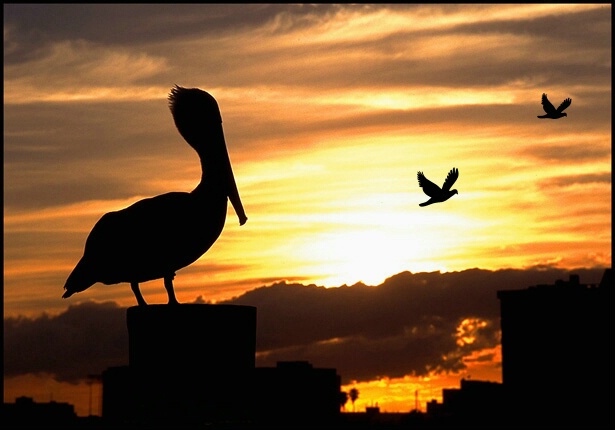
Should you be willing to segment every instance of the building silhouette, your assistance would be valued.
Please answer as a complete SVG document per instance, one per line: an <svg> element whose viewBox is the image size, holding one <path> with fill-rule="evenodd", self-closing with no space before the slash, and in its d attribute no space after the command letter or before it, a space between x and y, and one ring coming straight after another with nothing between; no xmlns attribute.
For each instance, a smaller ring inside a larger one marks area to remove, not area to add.
<svg viewBox="0 0 615 430"><path fill-rule="evenodd" d="M182 425L193 426L218 424L222 423L236 425L283 424L300 422L312 424L333 423L339 417L341 380L335 369L319 369L304 361L278 362L276 367L255 368L256 309L246 305L193 305L132 307L127 310L127 321L129 333L129 366L110 367L102 374L103 392L103 417L106 423L121 425Z"/></svg>
<svg viewBox="0 0 615 430"><path fill-rule="evenodd" d="M605 428L612 422L612 362L611 311L612 269L606 269L599 285L581 284L579 276L572 274L567 281L557 280L554 284L533 286L518 290L503 290L496 292L501 305L502 355L503 383L461 379L460 389L442 389L442 404L434 400L427 403L425 427L432 428Z"/></svg>
<svg viewBox="0 0 615 430"><path fill-rule="evenodd" d="M442 390L442 404L434 400L427 403L426 422L432 426L441 427L449 427L458 426L475 428L480 427L498 428L503 426L507 423L508 417L506 411L506 399L503 384L497 382L477 380L461 379L459 388L448 388Z"/></svg>
<svg viewBox="0 0 615 430"><path fill-rule="evenodd" d="M250 419L252 405L240 400L241 396L250 394L255 364L256 320L256 308L249 306L184 304L175 306L163 305L135 306L127 309L127 323L129 335L129 365L111 368L103 372L103 418L110 423L134 425L200 425L225 421L241 422Z"/></svg>
<svg viewBox="0 0 615 430"><path fill-rule="evenodd" d="M208 392L210 388L206 386L198 387L184 383L179 388L187 391L183 394L174 392L173 396L182 399L193 398L179 409L175 401L169 400L169 394L160 391L169 387L164 384L146 395L146 399L159 398L147 405L142 398L137 404L141 405L141 410L135 411L136 395L145 396L136 384L143 384L142 380L136 379L130 366L110 367L103 372L103 418L107 424L126 425L149 425L161 423L190 425L228 423L235 425L292 425L299 423L316 425L337 423L340 415L340 401L341 379L334 368L314 368L308 361L281 361L274 367L257 367L237 386L233 386L233 405L223 409L219 401L210 402L211 406L208 410L205 402L197 402L199 392ZM215 398L220 394L216 385L210 395ZM154 381L147 384L148 390L160 382Z"/></svg>
<svg viewBox="0 0 615 430"><path fill-rule="evenodd" d="M102 416L106 422L114 424L122 424L129 423L133 418L132 408L133 396L133 390L131 386L131 379L130 366L117 366L108 368L102 372Z"/></svg>
<svg viewBox="0 0 615 430"><path fill-rule="evenodd" d="M259 367L255 368L254 389L254 399L255 403L254 422L260 424L285 424L294 423L317 424L331 424L337 422L340 412L341 379L334 368L315 368L307 361L277 362L276 367Z"/></svg>
<svg viewBox="0 0 615 430"><path fill-rule="evenodd" d="M61 426L72 427L75 423L77 418L73 405L67 403L51 401L44 403L35 402L32 398L23 396L16 399L15 403L4 403L2 413L3 429L8 424L16 425L20 428L41 428L47 426L51 423L55 426Z"/></svg>
<svg viewBox="0 0 615 430"><path fill-rule="evenodd" d="M561 426L581 428L612 422L612 319L612 269L607 269L599 285L581 284L578 276L572 274L568 281L557 281L552 285L537 285L521 290L498 291L501 309L501 332L503 384L506 390L511 417L517 425L538 426Z"/></svg>

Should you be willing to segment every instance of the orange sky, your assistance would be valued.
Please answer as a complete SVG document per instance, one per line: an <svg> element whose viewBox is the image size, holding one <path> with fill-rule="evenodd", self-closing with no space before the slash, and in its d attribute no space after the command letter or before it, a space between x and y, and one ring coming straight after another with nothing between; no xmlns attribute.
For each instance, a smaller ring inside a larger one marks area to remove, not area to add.
<svg viewBox="0 0 615 430"><path fill-rule="evenodd" d="M179 302L227 300L252 289L282 280L334 287L362 282L372 286L401 271L456 271L477 267L491 270L546 265L566 269L611 265L611 9L610 5L494 5L100 5L4 5L4 317L55 315L82 301L114 301L125 307L136 303L128 285L95 286L66 300L61 300L63 282L81 256L88 232L102 214L168 191L191 191L201 178L197 156L176 131L165 99L174 84L205 89L218 100L236 180L249 221L241 228L231 208L220 240L198 261L177 273L175 284ZM357 408L376 402L387 411L412 409L417 388L425 405L443 385L457 386L462 374L429 384L405 378L356 382L362 394ZM458 194L445 203L419 208L427 198L417 183L418 170L440 186L451 167L459 168ZM568 117L554 121L535 118L543 113L539 98L546 92L554 105L571 96ZM166 302L162 280L144 283L141 290L149 303ZM493 362L488 369L466 371L497 380L499 369ZM40 383L30 383L31 392L45 392ZM17 392L22 382L9 381Z"/></svg>

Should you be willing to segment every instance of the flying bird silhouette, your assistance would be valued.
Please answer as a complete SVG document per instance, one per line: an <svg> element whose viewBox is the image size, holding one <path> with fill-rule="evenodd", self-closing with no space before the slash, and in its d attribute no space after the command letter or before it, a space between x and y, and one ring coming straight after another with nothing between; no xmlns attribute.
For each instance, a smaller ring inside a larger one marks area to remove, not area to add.
<svg viewBox="0 0 615 430"><path fill-rule="evenodd" d="M451 190L451 188L459 176L458 168L452 168L449 172L441 189L438 185L437 185L429 180L424 176L423 172L419 171L417 175L419 186L422 187L425 194L431 198L428 201L418 204L422 207L432 204L446 201L454 195L459 193L456 189Z"/></svg>
<svg viewBox="0 0 615 430"><path fill-rule="evenodd" d="M168 295L169 304L177 304L173 284L176 271L191 264L203 255L213 244L222 232L227 212L227 198L231 203L242 226L247 218L239 196L225 142L220 111L216 100L208 93L197 88L186 89L176 85L169 94L169 106L176 126L180 134L199 156L202 170L201 181L192 192L172 192L139 201L124 209L103 215L94 226L85 243L84 254L68 277L64 287L63 299L85 290L97 282L109 285L126 282L130 284L139 305L147 305L139 289L139 283L162 278Z"/></svg>
<svg viewBox="0 0 615 430"><path fill-rule="evenodd" d="M567 113L563 112L566 108L570 106L572 101L571 98L567 98L561 103L556 110L553 105L548 99L546 93L543 93L541 101L543 108L546 113L545 115L536 116L542 119L546 118L553 119L557 119L563 117L567 117Z"/></svg>

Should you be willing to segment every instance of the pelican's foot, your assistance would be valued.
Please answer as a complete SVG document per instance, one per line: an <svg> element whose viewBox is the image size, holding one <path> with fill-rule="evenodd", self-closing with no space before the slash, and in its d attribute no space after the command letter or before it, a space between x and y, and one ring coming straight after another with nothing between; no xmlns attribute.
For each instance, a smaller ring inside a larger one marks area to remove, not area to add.
<svg viewBox="0 0 615 430"><path fill-rule="evenodd" d="M169 301L168 300L168 305L179 305L179 303L176 298L175 296L173 284L173 278L175 277L175 273L172 274L164 278L164 285L168 295Z"/></svg>
<svg viewBox="0 0 615 430"><path fill-rule="evenodd" d="M139 306L147 306L147 304L142 295L139 288L139 284L136 282L132 282L131 284L131 288L136 298L137 302Z"/></svg>

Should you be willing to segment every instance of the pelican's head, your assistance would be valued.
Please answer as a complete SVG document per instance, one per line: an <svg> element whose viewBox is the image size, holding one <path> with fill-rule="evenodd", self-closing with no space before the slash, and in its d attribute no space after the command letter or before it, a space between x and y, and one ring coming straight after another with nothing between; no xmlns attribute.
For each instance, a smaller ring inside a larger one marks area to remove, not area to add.
<svg viewBox="0 0 615 430"><path fill-rule="evenodd" d="M215 98L208 93L197 88L184 88L176 85L171 90L168 99L171 112L176 126L179 132L189 144L198 150L198 146L211 139L209 138L220 126L222 120L219 108Z"/></svg>
<svg viewBox="0 0 615 430"><path fill-rule="evenodd" d="M168 97L170 109L177 129L182 136L197 152L203 164L203 179L207 173L206 170L210 170L214 176L222 179L211 182L222 186L230 200L240 220L242 226L247 220L238 192L226 146L222 125L222 120L219 108L215 98L208 93L198 88L185 88L175 85Z"/></svg>

